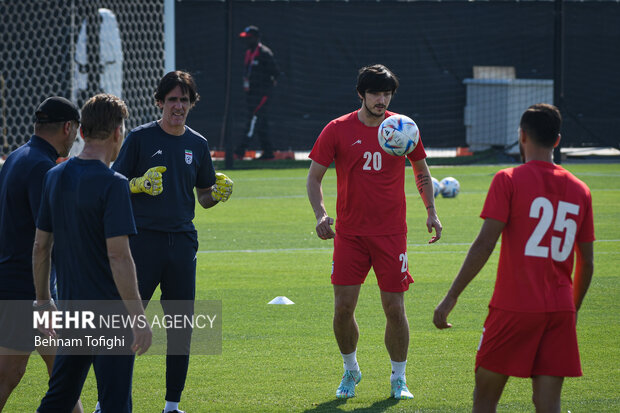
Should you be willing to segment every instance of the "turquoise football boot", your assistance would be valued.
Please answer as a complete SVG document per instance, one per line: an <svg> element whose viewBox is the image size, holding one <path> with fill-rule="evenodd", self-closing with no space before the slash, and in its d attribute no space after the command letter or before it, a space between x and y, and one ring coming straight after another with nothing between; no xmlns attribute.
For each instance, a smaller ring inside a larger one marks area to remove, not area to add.
<svg viewBox="0 0 620 413"><path fill-rule="evenodd" d="M412 399L414 398L413 394L409 390L405 380L403 377L399 377L399 378L391 382L391 396L399 400L408 399Z"/></svg>
<svg viewBox="0 0 620 413"><path fill-rule="evenodd" d="M355 396L355 387L361 380L362 376L361 371L357 371L345 370L342 380L338 388L336 393L336 397L345 399L347 398L351 398Z"/></svg>

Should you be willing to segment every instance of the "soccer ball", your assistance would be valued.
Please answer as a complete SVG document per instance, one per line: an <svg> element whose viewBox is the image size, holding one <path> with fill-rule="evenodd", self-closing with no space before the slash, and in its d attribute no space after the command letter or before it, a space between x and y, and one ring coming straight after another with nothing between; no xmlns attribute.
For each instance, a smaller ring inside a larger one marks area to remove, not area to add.
<svg viewBox="0 0 620 413"><path fill-rule="evenodd" d="M434 198L437 198L441 192L442 188L442 186L441 184L436 178L432 177L433 191Z"/></svg>
<svg viewBox="0 0 620 413"><path fill-rule="evenodd" d="M448 198L452 198L457 196L460 191L460 185L458 181L452 177L446 177L440 181L441 189L441 193L443 197Z"/></svg>
<svg viewBox="0 0 620 413"><path fill-rule="evenodd" d="M398 114L395 114L385 119L379 127L378 136L379 143L382 149L388 154L396 156L403 156L408 154L414 150L419 140L419 131L417 126L413 120L406 116Z"/></svg>

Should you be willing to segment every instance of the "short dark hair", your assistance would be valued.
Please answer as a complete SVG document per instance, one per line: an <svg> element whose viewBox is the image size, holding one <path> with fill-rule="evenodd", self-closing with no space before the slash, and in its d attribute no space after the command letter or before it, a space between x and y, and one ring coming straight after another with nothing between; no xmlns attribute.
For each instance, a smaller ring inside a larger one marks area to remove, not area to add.
<svg viewBox="0 0 620 413"><path fill-rule="evenodd" d="M542 103L531 105L523 114L520 121L520 128L531 138L541 146L547 148L553 148L557 140L560 131L562 119L560 112L557 107L550 104Z"/></svg>
<svg viewBox="0 0 620 413"><path fill-rule="evenodd" d="M114 95L110 94L99 94L90 98L84 105L82 109L82 130L85 138L103 140L108 138L114 131L118 127L122 124L123 120L129 118L129 113L125 103L121 99Z"/></svg>
<svg viewBox="0 0 620 413"><path fill-rule="evenodd" d="M391 70L381 64L376 64L364 67L359 70L357 82L357 92L363 97L366 91L376 92L381 91L390 91L394 94L399 86L398 79Z"/></svg>
<svg viewBox="0 0 620 413"><path fill-rule="evenodd" d="M46 123L35 122L34 127L34 135L49 134L53 134L60 133L63 129L64 126L67 121L62 122ZM77 122L77 123L79 127L79 122ZM75 120L71 122L76 122Z"/></svg>
<svg viewBox="0 0 620 413"><path fill-rule="evenodd" d="M166 95L170 93L175 87L180 86L183 93L188 93L191 105L193 105L201 99L197 91L196 84L191 74L187 72L177 70L169 72L161 79L154 95L156 102L164 102Z"/></svg>

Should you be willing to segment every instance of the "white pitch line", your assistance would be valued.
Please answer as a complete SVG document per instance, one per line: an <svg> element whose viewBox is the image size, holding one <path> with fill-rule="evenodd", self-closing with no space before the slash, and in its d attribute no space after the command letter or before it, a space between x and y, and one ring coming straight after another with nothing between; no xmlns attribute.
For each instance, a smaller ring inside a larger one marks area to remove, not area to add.
<svg viewBox="0 0 620 413"><path fill-rule="evenodd" d="M581 172L577 173L572 173L575 175L592 176L597 177L620 177L620 174L616 173L604 173L586 172Z"/></svg>
<svg viewBox="0 0 620 413"><path fill-rule="evenodd" d="M236 199L245 199L262 200L283 199L296 199L307 198L307 195L282 195L278 196L246 196L248 197L240 196L234 198Z"/></svg>
<svg viewBox="0 0 620 413"><path fill-rule="evenodd" d="M251 178L253 177L245 178L241 178L240 181L243 182L257 181L261 182L268 181L274 181L295 180L301 180L305 181L307 178L307 176L300 176L298 177L261 177Z"/></svg>
<svg viewBox="0 0 620 413"><path fill-rule="evenodd" d="M237 196L233 199L240 200L266 200L289 199L303 199L307 198L307 194L299 194L297 195L286 195L264 196ZM620 191L620 188L616 189L612 188L605 189L594 189L590 191L595 193L599 192L615 192ZM464 195L475 194L486 194L488 191L461 191L460 194ZM415 193L407 193L406 196L407 199L415 199L419 198L419 195ZM336 193L324 192L324 198L336 198Z"/></svg>
<svg viewBox="0 0 620 413"><path fill-rule="evenodd" d="M242 199L247 200L265 200L288 199L303 199L307 198L307 194L300 194L298 195L288 195L266 196L237 196L233 199L240 200ZM470 194L485 194L487 191L462 191L459 193L465 195ZM410 193L405 195L407 199L415 199L419 198L419 195L415 193ZM332 193L324 192L324 198L335 198L337 193Z"/></svg>
<svg viewBox="0 0 620 413"><path fill-rule="evenodd" d="M201 250L196 253L202 254L225 253L279 253L286 252L284 253L295 252L323 252L332 250L332 248L288 248L284 249L254 249L232 250L217 250L207 251Z"/></svg>
<svg viewBox="0 0 620 413"><path fill-rule="evenodd" d="M252 253L250 254L259 253L285 253L302 252L317 253L332 252L334 248L314 248L316 249L308 248L300 248L298 249L272 249L250 250L225 250L203 251L198 251L198 254L230 253ZM407 254L443 254L466 253L466 250L458 251L415 251L409 250Z"/></svg>
<svg viewBox="0 0 620 413"><path fill-rule="evenodd" d="M232 253L282 253L305 252L326 252L333 251L333 247L319 247L315 248L284 248L262 249L251 249L229 250L201 250L197 252L200 254ZM408 253L417 254L425 253L435 254L464 253L468 251L439 251L429 250L421 251L419 250L415 251L409 250ZM472 243L442 243L441 246L468 246ZM431 248L430 244L408 244L407 248L424 247ZM620 239L610 240L596 240L595 243L604 242L620 242ZM608 252L605 254L616 254L616 252ZM495 253L500 252L496 248ZM598 252L597 254L604 253L602 252Z"/></svg>
<svg viewBox="0 0 620 413"><path fill-rule="evenodd" d="M201 254L226 253L260 253L303 252L322 252L333 251L333 247L318 247L316 248L285 248L277 249L279 248L269 249L252 249L230 250L217 250L207 251L203 250L197 252ZM451 243L449 244L442 244L440 245L453 246L468 246L472 244L468 243ZM407 248L422 247L428 247L430 244L409 244ZM433 251L433 253L452 253L455 251L441 251L437 252Z"/></svg>

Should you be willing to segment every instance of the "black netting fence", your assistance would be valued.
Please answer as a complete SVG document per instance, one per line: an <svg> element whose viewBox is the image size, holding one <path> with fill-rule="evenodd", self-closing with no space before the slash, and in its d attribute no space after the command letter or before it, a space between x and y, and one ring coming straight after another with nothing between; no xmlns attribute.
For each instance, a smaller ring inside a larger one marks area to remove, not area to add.
<svg viewBox="0 0 620 413"><path fill-rule="evenodd" d="M176 68L190 71L196 78L202 98L190 115L189 124L206 136L214 149L233 148L245 132L247 110L242 83L245 46L238 35L249 23L260 27L263 42L273 50L282 72L274 92L269 119L270 133L275 149L309 151L325 123L360 106L355 90L357 70L364 65L383 62L397 74L402 82L390 109L410 116L419 124L426 147L510 147L515 141L519 114L530 104L542 101L560 104L564 116L563 145L574 147L599 146L620 147L620 110L620 2L616 1L363 1L309 1L186 0L174 2L176 26ZM124 97L131 111L130 128L159 116L151 96L164 70L164 0L54 0L0 1L0 123L4 156L26 141L32 132L32 113L37 104L51 94L64 95L81 105L86 98L102 90ZM259 148L259 142L252 142L250 148Z"/></svg>
<svg viewBox="0 0 620 413"><path fill-rule="evenodd" d="M102 92L112 93L124 99L130 110L129 128L155 118L159 114L151 96L164 69L164 6L162 0L138 0L129 2L124 0L2 0L0 4L0 125L2 133L2 147L0 153L6 155L29 139L33 130L34 112L38 104L51 95L59 95L70 99L80 106L92 95Z"/></svg>
<svg viewBox="0 0 620 413"><path fill-rule="evenodd" d="M272 49L282 71L273 99L270 116L271 138L278 149L309 150L322 128L329 120L360 107L355 88L357 70L367 64L384 63L400 77L401 85L390 109L409 115L419 124L426 147L510 147L516 140L519 115L531 103L554 101L556 79L561 79L563 92L561 105L565 120L563 132L563 146L620 146L620 96L620 3L615 1L562 2L562 42L556 42L558 2L552 1L183 1L176 4L177 67L191 72L196 76L203 98L190 117L191 124L206 134L213 146L223 148L227 139L234 146L244 133L247 111L242 87L244 43L238 36L245 26L252 24L260 27L263 42ZM222 127L228 118L228 128Z"/></svg>

